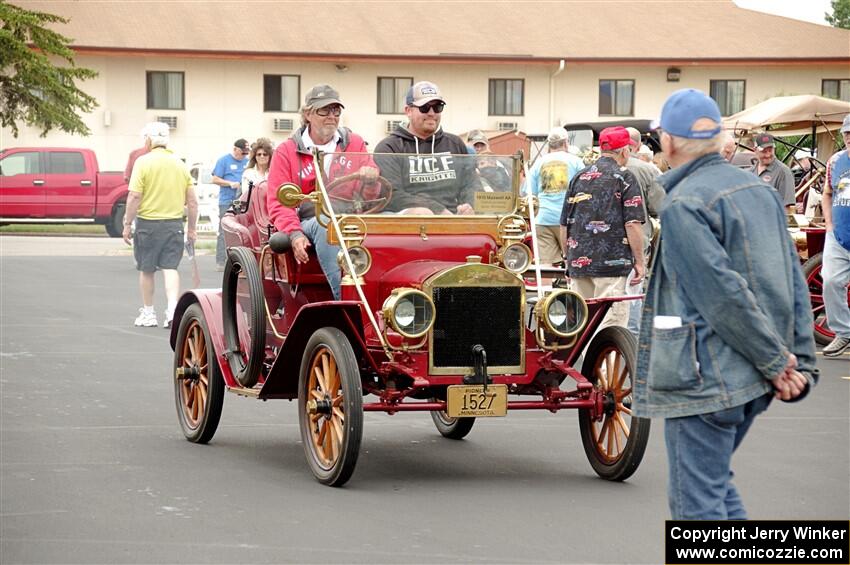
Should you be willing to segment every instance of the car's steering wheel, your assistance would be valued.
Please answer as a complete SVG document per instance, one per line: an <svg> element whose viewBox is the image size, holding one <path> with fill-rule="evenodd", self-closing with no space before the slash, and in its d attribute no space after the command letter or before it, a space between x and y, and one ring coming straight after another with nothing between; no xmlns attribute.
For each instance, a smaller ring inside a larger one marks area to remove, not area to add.
<svg viewBox="0 0 850 565"><path fill-rule="evenodd" d="M372 214L377 213L384 209L391 199L392 193L392 184L385 178L379 175L373 182L363 182L360 173L353 173L335 179L325 187L336 214Z"/></svg>

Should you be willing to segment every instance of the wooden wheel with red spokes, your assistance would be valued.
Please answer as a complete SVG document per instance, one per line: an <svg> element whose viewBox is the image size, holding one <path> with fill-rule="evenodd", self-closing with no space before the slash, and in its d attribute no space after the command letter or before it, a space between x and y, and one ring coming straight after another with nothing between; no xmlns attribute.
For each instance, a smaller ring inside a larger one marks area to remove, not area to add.
<svg viewBox="0 0 850 565"><path fill-rule="evenodd" d="M590 409L580 409L579 414L580 431L585 452L592 467L600 477L614 481L622 481L633 474L641 462L649 438L650 420L633 417L631 412L633 378L636 368L636 342L631 333L623 327L613 326L603 329L595 336L586 353L582 373L602 395L602 414L597 418L593 418Z"/></svg>
<svg viewBox="0 0 850 565"><path fill-rule="evenodd" d="M208 328L201 306L193 303L181 317L175 345L174 364L175 396L178 419L185 437L195 443L206 443L213 437L218 425L222 409L224 390L224 381L217 363Z"/></svg>
<svg viewBox="0 0 850 565"><path fill-rule="evenodd" d="M835 336L835 332L830 329L827 319L823 295L823 281L821 273L823 253L818 253L807 260L802 267L803 272L809 291L814 325L813 330L814 340L821 345L825 345L831 342Z"/></svg>
<svg viewBox="0 0 850 565"><path fill-rule="evenodd" d="M299 380L299 419L302 440L310 469L318 481L329 486L341 486L351 477L357 462L362 435L362 388L357 360L346 335L334 327L318 329L311 337L304 351Z"/></svg>

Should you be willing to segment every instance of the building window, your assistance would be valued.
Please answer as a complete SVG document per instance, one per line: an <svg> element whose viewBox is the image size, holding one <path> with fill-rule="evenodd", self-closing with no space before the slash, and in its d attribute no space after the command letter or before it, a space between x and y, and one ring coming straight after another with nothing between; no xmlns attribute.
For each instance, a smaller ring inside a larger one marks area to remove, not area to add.
<svg viewBox="0 0 850 565"><path fill-rule="evenodd" d="M405 100L407 92L413 84L413 77L377 77L377 114L404 114Z"/></svg>
<svg viewBox="0 0 850 565"><path fill-rule="evenodd" d="M850 101L850 79L824 79L822 82L822 96L829 98L838 99L844 101Z"/></svg>
<svg viewBox="0 0 850 565"><path fill-rule="evenodd" d="M298 112L300 107L300 75L264 75L264 111L271 112Z"/></svg>
<svg viewBox="0 0 850 565"><path fill-rule="evenodd" d="M181 110L185 108L184 83L184 72L171 72L149 71L146 73L147 89L147 109L174 109Z"/></svg>
<svg viewBox="0 0 850 565"><path fill-rule="evenodd" d="M521 116L524 112L524 79L489 79L489 106L488 111L490 116Z"/></svg>
<svg viewBox="0 0 850 565"><path fill-rule="evenodd" d="M599 115L604 116L608 115L615 116L634 116L634 80L603 79L599 81Z"/></svg>
<svg viewBox="0 0 850 565"><path fill-rule="evenodd" d="M745 80L710 80L710 95L717 103L720 109L722 116L729 116L744 110L745 92Z"/></svg>

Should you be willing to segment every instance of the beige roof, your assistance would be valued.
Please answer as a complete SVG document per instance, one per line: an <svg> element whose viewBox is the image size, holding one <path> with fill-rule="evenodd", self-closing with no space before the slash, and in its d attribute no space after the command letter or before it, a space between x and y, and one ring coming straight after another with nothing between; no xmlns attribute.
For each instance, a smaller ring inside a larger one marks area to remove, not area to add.
<svg viewBox="0 0 850 565"><path fill-rule="evenodd" d="M17 5L70 17L70 23L56 29L75 40L76 49L127 50L205 54L336 59L379 58L465 60L486 58L523 61L582 60L670 61L757 60L850 60L850 31L737 8L731 0L632 0L536 2L486 2L470 0L415 2L407 0L341 2L315 1L216 1L12 0Z"/></svg>

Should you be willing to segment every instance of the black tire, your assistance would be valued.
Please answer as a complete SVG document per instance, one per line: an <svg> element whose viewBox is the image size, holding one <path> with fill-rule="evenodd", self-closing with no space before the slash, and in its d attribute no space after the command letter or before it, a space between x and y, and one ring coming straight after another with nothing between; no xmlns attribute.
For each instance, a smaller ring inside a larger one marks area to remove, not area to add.
<svg viewBox="0 0 850 565"><path fill-rule="evenodd" d="M110 216L105 223L105 227L108 235L111 237L123 237L123 224L126 204L122 202L116 204Z"/></svg>
<svg viewBox="0 0 850 565"><path fill-rule="evenodd" d="M224 393L224 381L217 362L208 327L201 307L197 304L192 304L182 316L178 330L174 356L174 373L175 399L179 422L184 435L190 442L203 444L210 441L215 433L221 416Z"/></svg>
<svg viewBox="0 0 850 565"><path fill-rule="evenodd" d="M307 461L314 476L320 483L330 486L340 486L349 480L355 468L362 438L363 417L362 402L362 387L357 359L348 338L336 328L328 327L318 330L312 335L305 348L300 369L298 402L300 431Z"/></svg>
<svg viewBox="0 0 850 565"><path fill-rule="evenodd" d="M823 282L821 274L822 264L822 253L818 253L807 260L802 267L802 270L809 290L814 324L813 329L814 338L817 344L822 345L827 345L834 339L835 333L829 327L823 297Z"/></svg>
<svg viewBox="0 0 850 565"><path fill-rule="evenodd" d="M244 247L233 247L228 250L227 262L224 270L222 292L222 321L226 349L225 354L234 377L243 387L251 388L258 382L265 356L265 299L257 261L252 251ZM237 307L241 302L243 318L248 325L243 331L247 330L250 343L245 348L240 341L239 320ZM239 300L239 292L247 290L248 296ZM250 311L244 312L246 306ZM240 289L240 278L242 282Z"/></svg>
<svg viewBox="0 0 850 565"><path fill-rule="evenodd" d="M591 420L590 409L579 409L580 434L586 455L595 472L604 479L614 481L624 481L636 471L644 455L650 432L650 419L631 417L632 380L636 370L636 340L626 328L611 326L600 331L593 339L585 355L582 373L597 389L601 387L610 401L601 422ZM608 433L607 449L603 449L604 437L598 441L599 436ZM609 372L619 377L615 382L608 382ZM628 437L625 436L624 430L628 430ZM620 445L620 437L625 445Z"/></svg>
<svg viewBox="0 0 850 565"><path fill-rule="evenodd" d="M476 418L472 417L454 418L449 417L445 411L431 411L430 413L435 426L442 436L449 439L458 440L462 439L469 434L475 422Z"/></svg>

